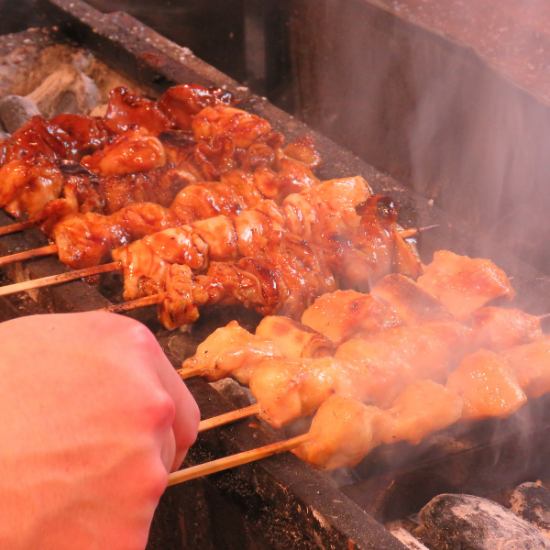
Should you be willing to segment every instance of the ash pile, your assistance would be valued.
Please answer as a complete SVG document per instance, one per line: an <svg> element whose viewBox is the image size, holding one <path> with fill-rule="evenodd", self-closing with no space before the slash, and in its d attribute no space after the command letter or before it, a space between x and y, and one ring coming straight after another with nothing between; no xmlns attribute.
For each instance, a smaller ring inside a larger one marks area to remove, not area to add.
<svg viewBox="0 0 550 550"><path fill-rule="evenodd" d="M416 514L405 520L390 522L387 526L392 534L411 550L454 550L458 549L479 550L505 549L510 550L537 550L550 549L550 490L540 481L523 483L500 499L502 504L488 498L463 494L441 494L435 497Z"/></svg>

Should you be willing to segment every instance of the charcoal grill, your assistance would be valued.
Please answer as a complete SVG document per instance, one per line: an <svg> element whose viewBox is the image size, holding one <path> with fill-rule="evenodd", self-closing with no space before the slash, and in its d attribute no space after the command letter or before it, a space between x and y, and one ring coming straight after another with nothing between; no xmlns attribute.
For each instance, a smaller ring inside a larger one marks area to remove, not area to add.
<svg viewBox="0 0 550 550"><path fill-rule="evenodd" d="M384 522L411 514L441 491L468 491L490 496L524 480L548 476L547 460L550 455L550 410L548 399L541 399L508 420L479 423L468 430L458 427L433 436L419 446L396 445L376 450L355 469L335 477L314 470L289 453L169 489L163 497L153 523L148 547L152 550L174 548L225 548L229 549L296 548L403 549L403 545L383 526ZM514 277L514 285L523 301L520 306L536 314L550 311L550 280L508 253L502 245L481 249L465 226L443 214L429 202L269 103L182 48L166 39L125 13L102 14L80 0L39 0L39 13L45 18L46 30L14 34L0 38L0 51L19 43L39 44L70 43L90 50L103 62L152 94L172 84L186 82L227 87L239 97L242 107L268 119L275 128L289 137L312 133L324 160L319 174L324 178L360 174L367 179L375 192L391 195L401 207L401 223L405 226L438 224L438 228L421 236L420 251L426 260L436 248L450 248L460 253L491 256ZM104 280L99 287L77 281L37 292L33 297L21 296L0 299L0 320L31 313L81 311L107 306L113 296ZM190 452L187 461L194 464L273 441L278 434L251 420L203 434ZM160 328L150 310L133 313L153 329L169 358L176 367L212 329L226 322L234 312L205 314L191 334L171 333ZM205 418L239 407L239 395L222 395L203 380L193 379L188 382ZM3 276L10 280L28 276L34 278L61 272L64 268L55 258L44 258L10 268ZM0 238L0 255L45 244L45 237L35 229ZM533 419L529 433L523 429L527 418ZM0 212L0 225L12 221ZM240 318L252 326L254 317Z"/></svg>

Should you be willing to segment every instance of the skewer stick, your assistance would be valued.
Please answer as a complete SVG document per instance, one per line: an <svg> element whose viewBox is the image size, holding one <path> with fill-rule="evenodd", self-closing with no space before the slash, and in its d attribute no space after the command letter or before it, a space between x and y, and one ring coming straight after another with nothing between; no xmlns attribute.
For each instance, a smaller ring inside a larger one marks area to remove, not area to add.
<svg viewBox="0 0 550 550"><path fill-rule="evenodd" d="M4 296L38 288L55 285L90 276L110 272L121 270L121 264L118 262L112 262L110 263L76 270L32 280L25 281L0 287L0 296Z"/></svg>
<svg viewBox="0 0 550 550"><path fill-rule="evenodd" d="M23 261L37 257L57 254L59 248L54 243L49 245L12 254L0 257L0 266L2 266L19 261ZM430 229L438 227L438 225L432 225L416 228L412 228L399 231L399 235L404 239L412 237ZM0 227L0 237L3 233L1 231L5 228ZM120 310L116 309L112 311L127 311L124 309ZM22 222L26 224L32 222Z"/></svg>
<svg viewBox="0 0 550 550"><path fill-rule="evenodd" d="M57 246L54 244L44 246L28 250L23 251L0 257L0 267L8 264L26 260L34 258L55 254L57 253Z"/></svg>
<svg viewBox="0 0 550 550"><path fill-rule="evenodd" d="M0 236L6 235L22 231L30 228L34 226L38 223L39 219L30 219L28 220L14 223L3 226L0 227Z"/></svg>
<svg viewBox="0 0 550 550"><path fill-rule="evenodd" d="M119 313L129 311L135 309L152 305L159 304L162 300L162 294L154 294L147 296L129 301L111 305L104 308L101 310L110 312Z"/></svg>
<svg viewBox="0 0 550 550"><path fill-rule="evenodd" d="M255 404L219 415L208 419L202 420L199 424L198 431L199 433L234 422L241 419L258 414L261 411L259 406L256 402Z"/></svg>
<svg viewBox="0 0 550 550"><path fill-rule="evenodd" d="M439 224L434 224L430 225L416 228L412 228L400 230L398 233L401 238L406 239L417 235L423 232L439 227Z"/></svg>
<svg viewBox="0 0 550 550"><path fill-rule="evenodd" d="M309 437L308 433L254 449L232 455L180 470L169 474L168 479L168 486L172 486L181 483L228 469L263 459L273 455L285 452L294 448L305 442Z"/></svg>

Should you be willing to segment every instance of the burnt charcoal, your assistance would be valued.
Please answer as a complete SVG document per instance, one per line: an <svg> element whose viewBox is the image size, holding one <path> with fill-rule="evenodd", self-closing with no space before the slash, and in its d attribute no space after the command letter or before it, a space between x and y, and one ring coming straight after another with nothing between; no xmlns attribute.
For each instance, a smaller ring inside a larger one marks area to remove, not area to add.
<svg viewBox="0 0 550 550"><path fill-rule="evenodd" d="M401 524L400 526L397 522L393 525L387 525L388 531L404 546L410 550L428 550L428 547L423 544L406 529Z"/></svg>
<svg viewBox="0 0 550 550"><path fill-rule="evenodd" d="M35 102L28 98L16 95L8 95L0 99L0 119L4 128L10 133L15 131L32 117L41 114Z"/></svg>
<svg viewBox="0 0 550 550"><path fill-rule="evenodd" d="M510 505L512 511L525 520L537 526L546 537L550 539L550 491L543 486L541 482L527 482L518 486L512 493L510 497Z"/></svg>
<svg viewBox="0 0 550 550"><path fill-rule="evenodd" d="M539 550L550 549L550 544L538 529L498 504L486 499L469 495L443 494L433 498L419 513L421 525L418 533L428 547L439 550L493 550L499 548L529 550Z"/></svg>

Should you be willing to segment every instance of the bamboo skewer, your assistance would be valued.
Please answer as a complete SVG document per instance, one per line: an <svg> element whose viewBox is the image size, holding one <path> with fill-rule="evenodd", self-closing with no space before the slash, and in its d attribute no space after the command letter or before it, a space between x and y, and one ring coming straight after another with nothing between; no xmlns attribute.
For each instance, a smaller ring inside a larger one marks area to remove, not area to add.
<svg viewBox="0 0 550 550"><path fill-rule="evenodd" d="M3 266L20 261L23 261L42 256L53 255L57 254L58 248L56 244L52 244L38 248L31 249L0 257L0 267ZM431 225L418 228L411 228L398 231L400 236L405 239L409 238L431 229L438 227L438 225ZM1 230L4 228L0 227L0 236L2 235ZM27 224L32 222L23 222Z"/></svg>
<svg viewBox="0 0 550 550"><path fill-rule="evenodd" d="M0 286L0 296L4 296L33 289L60 284L74 280L104 273L121 270L121 264L118 262L111 262L111 263L99 265L54 275L3 286Z"/></svg>
<svg viewBox="0 0 550 550"><path fill-rule="evenodd" d="M259 406L256 402L255 404L219 415L208 419L202 420L199 424L198 432L200 433L205 431L231 423L244 418L258 414L261 411Z"/></svg>
<svg viewBox="0 0 550 550"><path fill-rule="evenodd" d="M194 466L183 469L169 474L167 486L171 486L204 476L263 459L268 457L288 451L300 445L309 439L309 434L305 434L288 439L270 444L254 449L235 454Z"/></svg>
<svg viewBox="0 0 550 550"><path fill-rule="evenodd" d="M26 260L39 257L50 255L57 253L58 247L54 244L44 246L28 250L23 251L0 257L0 267L8 264Z"/></svg>
<svg viewBox="0 0 550 550"><path fill-rule="evenodd" d="M110 263L72 271L56 275L17 283L0 287L0 296L8 295L37 288L64 283L69 281L94 275L114 271L121 270L122 266L119 262L112 262ZM21 252L0 258L0 267L8 263L45 255L54 254L57 250L55 243L44 247ZM106 309L112 312L122 312L150 305L156 304L162 301L162 295L156 294L121 304L110 306ZM405 238L412 236L424 230L438 226L427 226L424 228L415 228L401 231L400 234Z"/></svg>
<svg viewBox="0 0 550 550"><path fill-rule="evenodd" d="M17 222L0 227L0 236L6 235L18 232L34 227L39 220L37 219L30 219L22 222Z"/></svg>

